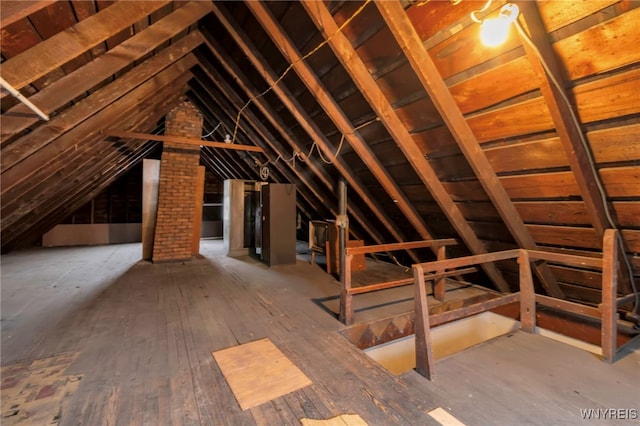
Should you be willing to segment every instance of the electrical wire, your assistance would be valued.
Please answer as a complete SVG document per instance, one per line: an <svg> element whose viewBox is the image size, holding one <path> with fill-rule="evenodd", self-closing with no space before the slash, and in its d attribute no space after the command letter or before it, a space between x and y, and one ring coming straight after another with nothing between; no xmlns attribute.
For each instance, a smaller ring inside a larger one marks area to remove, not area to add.
<svg viewBox="0 0 640 426"><path fill-rule="evenodd" d="M339 33L361 13L364 9L372 0L366 0L353 14L338 27L334 33L333 33L320 43L316 47L306 54L290 64L280 76L265 90L249 99L245 104L238 112L231 141L234 141L237 134L238 126L241 116L244 111L251 103L267 94L269 92L278 84L282 81L287 74L294 66L303 61L318 51L332 39L335 35Z"/></svg>
<svg viewBox="0 0 640 426"><path fill-rule="evenodd" d="M582 144L589 160L589 164L592 170L600 197L604 207L604 212L610 227L617 231L617 242L620 248L623 260L628 271L633 292L635 293L635 299L633 311L637 316L640 305L640 294L637 289L634 278L632 268L626 254L620 231L616 226L609 209L605 191L594 164L595 164L590 148L581 129L580 123L574 111L573 107L566 94L565 91L549 68L540 51L521 25L516 19L514 23L521 37L533 50L538 57L545 71L569 109L571 118L575 126L579 129L578 133Z"/></svg>
<svg viewBox="0 0 640 426"><path fill-rule="evenodd" d="M480 9L472 11L470 15L471 18L474 22L479 23L483 23L481 22L483 21L476 17L476 13L481 13L486 11L491 5L493 0L487 0L486 4ZM458 2L459 3L454 3L456 4L460 3Z"/></svg>
<svg viewBox="0 0 640 426"><path fill-rule="evenodd" d="M218 125L216 125L212 131L203 136L202 135L202 139L205 139L213 134L222 124L222 122L219 122Z"/></svg>

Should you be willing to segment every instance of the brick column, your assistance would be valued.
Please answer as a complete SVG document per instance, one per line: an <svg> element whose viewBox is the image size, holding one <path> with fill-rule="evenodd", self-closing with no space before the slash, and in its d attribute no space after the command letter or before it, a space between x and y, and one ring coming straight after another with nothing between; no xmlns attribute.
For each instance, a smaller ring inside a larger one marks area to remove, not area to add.
<svg viewBox="0 0 640 426"><path fill-rule="evenodd" d="M162 262L181 261L190 259L192 254L192 241L195 199L197 178L197 168L199 164L200 150L196 145L164 142L160 168L160 173L157 215L152 262ZM183 102L168 113L165 118L165 135L190 137L200 139L201 137L203 119L201 113L189 102Z"/></svg>

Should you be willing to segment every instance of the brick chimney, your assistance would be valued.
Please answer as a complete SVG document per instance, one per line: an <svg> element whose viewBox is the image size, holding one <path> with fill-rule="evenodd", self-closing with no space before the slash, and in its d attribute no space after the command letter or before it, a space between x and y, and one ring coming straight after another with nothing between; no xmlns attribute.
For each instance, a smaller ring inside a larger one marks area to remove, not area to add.
<svg viewBox="0 0 640 426"><path fill-rule="evenodd" d="M158 206L152 258L153 262L171 262L189 260L192 255L192 238L194 227L195 199L197 186L197 173L201 151L197 145L164 142L160 168L160 175L158 193ZM189 102L183 102L171 110L165 117L165 135L178 136L201 139L203 118L198 109Z"/></svg>

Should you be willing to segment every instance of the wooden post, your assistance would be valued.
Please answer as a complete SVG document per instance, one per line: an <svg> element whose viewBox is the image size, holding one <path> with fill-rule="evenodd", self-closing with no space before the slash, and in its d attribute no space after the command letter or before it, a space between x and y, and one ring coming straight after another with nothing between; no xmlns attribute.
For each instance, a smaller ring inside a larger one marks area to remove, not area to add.
<svg viewBox="0 0 640 426"><path fill-rule="evenodd" d="M617 231L613 229L607 229L604 234L603 245L602 298L601 312L602 314L601 337L601 344L604 360L610 363L614 362L617 350L616 344L617 336L617 322L618 318L617 307L617 294L618 248L617 239L619 236Z"/></svg>
<svg viewBox="0 0 640 426"><path fill-rule="evenodd" d="M433 294L435 299L439 301L444 302L445 298L445 285L446 277L441 278L437 279L433 282ZM446 259L446 246L442 245L437 247L437 260L440 261ZM434 272L441 273L445 271L444 269L438 269Z"/></svg>
<svg viewBox="0 0 640 426"><path fill-rule="evenodd" d="M205 166L197 166L195 199L194 202L195 203L193 224L192 241L192 254L195 255L199 254L200 243L202 228L202 212L204 196L205 174Z"/></svg>
<svg viewBox="0 0 640 426"><path fill-rule="evenodd" d="M345 255L344 269L341 278L341 282L342 286L340 302L340 321L347 325L351 325L353 322L353 309L352 302L353 296L350 292L351 288L351 263L354 256L350 254Z"/></svg>
<svg viewBox="0 0 640 426"><path fill-rule="evenodd" d="M429 315L423 269L421 265L413 265L414 277L415 309L415 322L414 326L415 332L416 370L417 372L430 380L434 380L435 376L435 366L431 344L430 333Z"/></svg>
<svg viewBox="0 0 640 426"><path fill-rule="evenodd" d="M520 281L520 315L521 329L529 333L534 333L536 326L536 303L529 255L527 250L520 250L520 254L518 258Z"/></svg>

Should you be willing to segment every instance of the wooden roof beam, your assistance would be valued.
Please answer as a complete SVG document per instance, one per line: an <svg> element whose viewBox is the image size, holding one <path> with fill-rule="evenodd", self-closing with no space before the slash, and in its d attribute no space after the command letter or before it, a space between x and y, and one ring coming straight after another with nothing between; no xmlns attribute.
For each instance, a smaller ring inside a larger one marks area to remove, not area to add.
<svg viewBox="0 0 640 426"><path fill-rule="evenodd" d="M218 142L206 140L183 137L179 136L146 134L142 133L127 131L123 131L115 129L106 129L100 132L106 136L144 140L150 140L164 142L182 143L185 144L203 146L219 149L242 151L257 152L263 153L263 149L259 147L251 145L245 145L232 143Z"/></svg>
<svg viewBox="0 0 640 426"><path fill-rule="evenodd" d="M264 141L277 155L284 157L289 156L284 147L279 143L277 139L262 123L250 109L246 109L241 118L241 122L245 119L252 129L252 135L247 135L251 138ZM226 105L219 105L226 111L238 111L243 105L241 98L230 86L220 74L214 69L201 64L204 71L218 90L226 100ZM305 187L309 189L314 196L323 203L324 208L315 208L318 213L328 210L334 217L338 214L336 206L336 202L333 198L326 200L326 191L324 191L325 197L322 190L301 167L296 168L287 162L282 161L282 163L286 163L288 167L295 176ZM364 216L357 208L352 208L351 211L356 219L364 221L362 226L375 240L377 233ZM211 97L220 103L221 97L209 92ZM236 118L230 115L232 124ZM272 164L275 159L270 157ZM289 181L295 181L290 176ZM244 76L238 75L237 77L244 78ZM274 166L278 167L280 162ZM310 164L309 160L305 165ZM333 194L333 190L329 194ZM241 129L245 126L240 126Z"/></svg>
<svg viewBox="0 0 640 426"><path fill-rule="evenodd" d="M381 185L422 239L434 239L432 232L428 229L422 218L390 175L381 164L367 144L360 136L341 108L329 93L307 63L301 60L301 55L288 37L282 30L269 11L264 3L258 2L246 2L247 6L258 20L274 43L293 66L293 68L307 88L314 96L325 112ZM437 248L433 252L437 254Z"/></svg>
<svg viewBox="0 0 640 426"><path fill-rule="evenodd" d="M92 141L102 127L122 120L127 117L126 112L141 109L141 104L162 88L178 81L182 78L191 78L188 70L196 59L188 56L182 59L139 86L112 104L59 137L52 143L38 151L39 156L30 156L35 159L33 164L23 163L10 171L15 173L17 181L9 188L5 188L5 173L1 174L3 186L1 213L3 219L1 225L3 230L10 224L8 212L11 207L11 202L26 198L22 195L39 187L46 188L48 181L56 172L56 168L65 156L78 154L92 147ZM36 197L28 197L15 214L19 215L30 208L39 201Z"/></svg>
<svg viewBox="0 0 640 426"><path fill-rule="evenodd" d="M122 96L169 67L174 63L181 63L182 70L186 70L195 63L195 58L188 54L202 42L202 34L194 32L184 37L177 42L151 57L113 82L91 94L45 124L18 139L2 151L0 162L2 168L3 184L2 193L6 190L9 182L8 178L13 168L22 162L33 162L33 157L40 156L45 163L50 158L41 156L42 149L62 134L97 114ZM184 57L189 58L186 62Z"/></svg>
<svg viewBox="0 0 640 426"><path fill-rule="evenodd" d="M233 76L236 82L248 98L255 98L260 92L251 84L250 80L242 70L233 61L229 60L227 56L223 54L224 50L222 46L215 40L205 37L205 43L212 54L229 75ZM303 147L282 124L277 118L277 114L270 105L261 98L257 98L252 104L256 107L267 120L278 132L294 151L302 151ZM318 167L317 162L311 160L307 163L309 168L327 188L333 191L335 183L323 167ZM203 69L209 73L216 71L206 63L203 58L200 58L200 62ZM220 79L214 78L211 80L217 82L224 82L224 78L220 77ZM283 146L283 150L279 150L281 154L287 154ZM252 113L247 108L247 114ZM243 105L242 100L238 104Z"/></svg>
<svg viewBox="0 0 640 426"><path fill-rule="evenodd" d="M239 129L245 133L247 137L265 148L270 148L276 156L265 153L271 163L271 167L275 167L278 170L291 182L297 181L301 183L313 194L316 199L320 201L331 214L336 215L338 210L323 198L321 191L301 170L284 161L273 164L277 156L286 156L282 146L278 143L276 139L248 108L241 118L240 122L249 126L239 124ZM215 85L222 96L216 96L207 86L203 84L204 88L213 101L228 115L226 125L233 123L236 119L233 113L238 111L242 107L242 103L239 97L216 71L203 66L203 70ZM323 209L314 208L319 212L323 212ZM310 205L316 205L309 200L308 201ZM286 167L282 168L285 163Z"/></svg>
<svg viewBox="0 0 640 426"><path fill-rule="evenodd" d="M351 44L344 34L338 31L338 27L324 3L320 2L303 1L304 6L312 20L328 40L328 43L344 67L387 129L414 169L470 250L474 254L487 253L486 248L477 236L448 192L438 178L436 173L421 153L415 142L380 88L375 81ZM509 291L509 286L498 269L492 264L484 264L483 268L494 284L501 291ZM292 57L293 49L289 42L283 40L285 36L281 35L275 43L280 46L287 46L286 56L293 60L298 58ZM306 82L314 77L306 74L301 79ZM302 62L298 62L295 69L308 66ZM315 88L312 92L317 94L321 89ZM432 238L423 236L424 240Z"/></svg>
<svg viewBox="0 0 640 426"><path fill-rule="evenodd" d="M91 16L79 22L75 25L41 42L29 49L4 62L0 72L3 78L16 89L20 89L84 53L95 46L144 18L169 3L169 0L161 1L127 2L118 2Z"/></svg>
<svg viewBox="0 0 640 426"><path fill-rule="evenodd" d="M0 1L0 27L4 28L22 19L47 7L55 2L55 0L23 0L19 1Z"/></svg>
<svg viewBox="0 0 640 426"><path fill-rule="evenodd" d="M586 138L580 126L578 112L572 110L565 100L569 101L565 89L564 79L560 70L560 64L554 52L535 2L518 2L520 10L520 16L524 22L525 29L521 27L523 32L528 30L529 34L519 34L528 59L534 72L540 84L540 89L546 103L560 140L564 149L577 184L588 215L600 241L603 241L605 230L615 225L609 221L605 195L600 192L603 187L592 160ZM631 290L629 274L627 268L620 268L621 287L627 291ZM545 63L551 76L545 71ZM560 87L555 87L554 78ZM623 252L619 250L619 256L624 256Z"/></svg>
<svg viewBox="0 0 640 426"><path fill-rule="evenodd" d="M237 30L238 26L231 22L214 2L213 7L214 13L244 53L249 59L257 71L273 89L280 100L298 121L303 129L310 135L327 156L333 157L333 148L321 131L287 89L275 84L277 77L273 71L267 66L267 62L258 56L257 50L250 47L248 42L240 34ZM383 225L397 241L403 241L403 237L372 196L342 159L338 156L333 163L334 167L344 176L350 186L361 198L367 206Z"/></svg>
<svg viewBox="0 0 640 426"><path fill-rule="evenodd" d="M46 113L51 113L55 111L93 88L100 82L105 80L139 59L196 22L211 10L209 2L189 2L184 6L118 45L92 61L63 77L31 96L29 100L35 104ZM0 116L0 127L2 146L15 135L38 121L37 117L23 104L18 104Z"/></svg>
<svg viewBox="0 0 640 426"><path fill-rule="evenodd" d="M88 140L76 149L69 149L64 154L52 159L50 169L61 178L56 179L44 176L42 183L33 184L30 192L6 206L3 202L2 247L10 245L12 241L36 228L38 223L49 223L50 218L65 212L69 214L96 195L95 186L100 182L105 182L112 176L117 176L125 169L121 160L125 159L120 150L100 141L101 137L98 133L87 135ZM189 78L189 74L183 74L163 87L155 86L155 90L145 97L138 97L135 103L121 110L120 116L113 118L131 126L152 126L179 100ZM4 212L6 208L11 208L12 204L19 207L17 216L7 216ZM146 149L144 145L130 146L126 141L123 146L134 151L138 149ZM86 197L74 207L74 200ZM121 105L128 105L125 100Z"/></svg>
<svg viewBox="0 0 640 426"><path fill-rule="evenodd" d="M219 103L219 98L213 97L209 100L205 99L192 87L191 93L198 99L197 103L202 105L201 112L208 117L211 112L211 117L216 123L225 120L220 120L220 111L213 111L212 108L213 103L209 101L214 100L220 109L225 111L229 120L235 120L231 113ZM296 204L298 208L309 216L309 210L303 203L304 200L314 211L318 211L318 205L313 203L304 189L297 186L297 191ZM258 171L256 171L254 161L248 156L240 159L245 165L243 166L239 165L243 171L249 170L250 180L261 181ZM295 182L295 179L291 179L290 174L287 176L286 170L283 172L278 164L269 176L270 180L276 183L285 182ZM263 148L266 156L273 158L273 154L269 152L268 148L264 142L254 135L252 136L245 131L244 126L240 128L246 138L250 139ZM239 160L232 159L237 165Z"/></svg>
<svg viewBox="0 0 640 426"><path fill-rule="evenodd" d="M460 148L501 217L503 221L520 247L527 249L537 249L536 244L517 211L460 110L429 54L422 43L399 1L375 2L378 9L421 82L452 133ZM533 267L549 295L560 298L564 297L553 275L546 264L540 264Z"/></svg>

